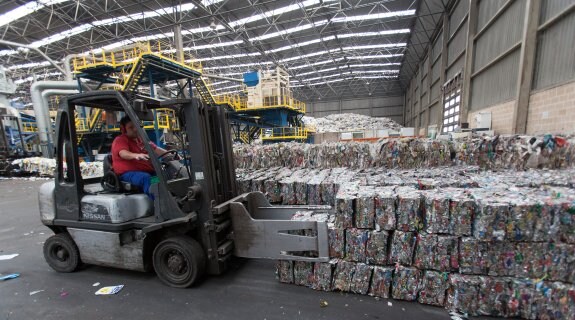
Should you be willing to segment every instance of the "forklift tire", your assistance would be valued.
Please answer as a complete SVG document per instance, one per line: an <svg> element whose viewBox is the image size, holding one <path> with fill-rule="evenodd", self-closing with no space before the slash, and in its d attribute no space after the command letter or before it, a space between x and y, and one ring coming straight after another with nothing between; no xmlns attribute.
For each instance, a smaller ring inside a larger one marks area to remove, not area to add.
<svg viewBox="0 0 575 320"><path fill-rule="evenodd" d="M176 236L167 239L159 243L154 250L153 255L153 264L156 274L162 282L169 286L179 288L187 288L198 282L204 276L206 265L206 257L202 247L196 240L186 236Z"/></svg>
<svg viewBox="0 0 575 320"><path fill-rule="evenodd" d="M58 272L69 273L75 271L81 263L79 250L71 237L66 233L61 233L52 236L45 241L43 249L45 259L49 266Z"/></svg>

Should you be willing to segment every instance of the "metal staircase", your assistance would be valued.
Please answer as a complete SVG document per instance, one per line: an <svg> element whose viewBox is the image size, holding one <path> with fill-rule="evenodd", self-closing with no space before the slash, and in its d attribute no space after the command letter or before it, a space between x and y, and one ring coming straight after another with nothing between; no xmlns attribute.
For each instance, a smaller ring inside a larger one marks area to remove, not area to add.
<svg viewBox="0 0 575 320"><path fill-rule="evenodd" d="M202 101L206 104L210 105L214 105L217 103L216 102L208 87L206 83L202 77L199 77L195 79L194 78L193 82L199 94Z"/></svg>

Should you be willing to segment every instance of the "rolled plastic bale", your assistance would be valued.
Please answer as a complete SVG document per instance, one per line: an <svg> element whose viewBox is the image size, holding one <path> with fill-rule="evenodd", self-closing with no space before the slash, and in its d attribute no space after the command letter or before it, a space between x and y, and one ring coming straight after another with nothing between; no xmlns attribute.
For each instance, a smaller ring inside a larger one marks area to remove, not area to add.
<svg viewBox="0 0 575 320"><path fill-rule="evenodd" d="M355 268L355 263L340 260L338 261L334 272L333 279L333 283L332 287L334 291L335 290L345 292L349 292Z"/></svg>
<svg viewBox="0 0 575 320"><path fill-rule="evenodd" d="M511 278L503 277L497 277L481 276L480 279L478 309L478 313L481 315L506 317L510 316L512 310L509 310L509 303L511 300L513 293L511 284L512 280Z"/></svg>
<svg viewBox="0 0 575 320"><path fill-rule="evenodd" d="M395 270L393 279L392 294L392 298L397 299L411 301L416 301L421 279L422 275L422 271L416 268L410 267L398 266Z"/></svg>
<svg viewBox="0 0 575 320"><path fill-rule="evenodd" d="M397 221L396 214L396 206L397 198L395 194L394 187L383 187L379 188L376 188L375 207L375 225L383 230L395 230Z"/></svg>
<svg viewBox="0 0 575 320"><path fill-rule="evenodd" d="M312 285L314 277L314 263L305 261L294 261L294 283L297 285L310 287Z"/></svg>
<svg viewBox="0 0 575 320"><path fill-rule="evenodd" d="M368 265L364 263L357 263L354 270L352 280L350 287L351 292L359 294L367 294L369 289L371 277L372 277L373 267Z"/></svg>
<svg viewBox="0 0 575 320"><path fill-rule="evenodd" d="M444 306L446 294L448 277L448 273L442 273L434 271L425 271L423 277L421 284L421 289L419 292L418 302L420 303L438 306Z"/></svg>
<svg viewBox="0 0 575 320"><path fill-rule="evenodd" d="M314 263L313 279L312 281L311 288L316 290L325 291L332 291L332 287L333 277L332 279L334 269L337 264L337 260L333 260L324 263L322 262L318 262Z"/></svg>
<svg viewBox="0 0 575 320"><path fill-rule="evenodd" d="M387 231L368 231L368 238L366 248L367 264L383 265L387 264L388 260L388 254L387 252L389 235Z"/></svg>
<svg viewBox="0 0 575 320"><path fill-rule="evenodd" d="M417 231L421 229L422 223L422 219L423 199L420 192L412 188L406 187L401 187L396 189L398 194L397 217L397 229L403 231Z"/></svg>
<svg viewBox="0 0 575 320"><path fill-rule="evenodd" d="M474 228L474 237L480 240L489 241L503 241L506 236L507 223L509 214L509 205L502 203L480 201L478 207L475 217Z"/></svg>
<svg viewBox="0 0 575 320"><path fill-rule="evenodd" d="M415 244L416 240L415 233L409 232L395 231L392 236L392 245L391 243L389 262L392 263L397 263L408 266L412 264L413 257Z"/></svg>
<svg viewBox="0 0 575 320"><path fill-rule="evenodd" d="M478 276L455 274L450 274L448 284L446 304L446 309L463 313L473 316L478 315L478 297L480 281Z"/></svg>
<svg viewBox="0 0 575 320"><path fill-rule="evenodd" d="M276 274L278 278L279 281L283 283L293 284L294 282L294 263L293 261L285 260L280 260L277 262L276 269Z"/></svg>
<svg viewBox="0 0 575 320"><path fill-rule="evenodd" d="M437 245L435 248L434 259L435 263L434 264L433 269L440 271L455 271L459 269L459 253L458 238L454 236L438 235L437 238Z"/></svg>
<svg viewBox="0 0 575 320"><path fill-rule="evenodd" d="M425 202L424 219L425 231L428 233L449 233L450 229L450 196L446 194L434 191L425 193Z"/></svg>
<svg viewBox="0 0 575 320"><path fill-rule="evenodd" d="M488 254L488 243L483 241L478 240L472 237L465 237L460 240L459 248L460 246L459 259L459 272L465 274L471 274L482 275L487 274Z"/></svg>
<svg viewBox="0 0 575 320"><path fill-rule="evenodd" d="M360 187L357 194L356 206L354 214L355 228L362 228L373 229L375 220L375 191L373 187Z"/></svg>
<svg viewBox="0 0 575 320"><path fill-rule="evenodd" d="M393 275L394 267L385 267L375 266L373 270L373 274L369 291L369 295L379 297L386 298L390 298L390 293Z"/></svg>
<svg viewBox="0 0 575 320"><path fill-rule="evenodd" d="M360 262L366 262L366 246L368 238L368 230L360 229L347 229L345 238L346 240L346 251L345 258L347 261Z"/></svg>
<svg viewBox="0 0 575 320"><path fill-rule="evenodd" d="M513 243L503 242L493 242L489 244L489 251L487 263L488 275L493 276L514 276L516 268L516 257L515 246Z"/></svg>
<svg viewBox="0 0 575 320"><path fill-rule="evenodd" d="M415 250L414 261L414 266L420 269L432 269L435 263L435 252L437 244L437 235L433 234L419 233L417 237Z"/></svg>

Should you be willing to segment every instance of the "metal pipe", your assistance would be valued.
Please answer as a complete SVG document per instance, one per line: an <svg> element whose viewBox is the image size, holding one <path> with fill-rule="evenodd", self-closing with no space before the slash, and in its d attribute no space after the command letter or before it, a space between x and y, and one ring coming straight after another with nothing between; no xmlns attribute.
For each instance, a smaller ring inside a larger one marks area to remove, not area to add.
<svg viewBox="0 0 575 320"><path fill-rule="evenodd" d="M73 77L71 65L71 60L74 58L84 56L81 54L69 54L71 55L67 55L63 60L63 63L65 72L64 74L66 78L66 81L72 81L73 79Z"/></svg>
<svg viewBox="0 0 575 320"><path fill-rule="evenodd" d="M47 55L37 48L29 45L13 42L4 40L0 40L0 44L3 44L11 46L21 47L33 50L37 52L38 53L49 62L57 69L64 74L66 74L66 71L59 66L56 62L47 56Z"/></svg>
<svg viewBox="0 0 575 320"><path fill-rule="evenodd" d="M41 147L47 148L49 149L42 150L44 155L50 155L54 152L50 148L52 133L48 109L48 105L44 103L42 92L46 90L56 89L61 90L78 90L78 83L74 81L62 82L64 81L39 81L33 83L30 89L33 106L37 124Z"/></svg>
<svg viewBox="0 0 575 320"><path fill-rule="evenodd" d="M50 158L54 157L53 151L54 149L54 140L52 132L51 120L49 116L49 100L51 96L60 95L68 95L77 94L79 91L76 89L72 90L52 89L48 89L41 92L42 102L47 113L48 118L47 119L48 123L47 129L48 127L48 141L47 146L48 148L47 153Z"/></svg>
<svg viewBox="0 0 575 320"><path fill-rule="evenodd" d="M214 78L215 79L226 80L239 82L243 83L244 82L243 79L238 79L226 77L219 76L207 74L202 74L202 77Z"/></svg>

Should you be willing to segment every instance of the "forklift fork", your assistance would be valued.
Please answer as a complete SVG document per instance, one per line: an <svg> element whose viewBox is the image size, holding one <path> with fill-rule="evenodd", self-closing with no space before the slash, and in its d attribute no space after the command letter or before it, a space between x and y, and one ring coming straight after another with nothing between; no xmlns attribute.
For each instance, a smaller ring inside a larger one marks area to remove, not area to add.
<svg viewBox="0 0 575 320"><path fill-rule="evenodd" d="M292 260L316 262L325 262L329 261L328 230L327 222L311 221L296 221L290 220L297 211L309 210L327 213L332 208L328 206L272 206L261 192L251 192L239 196L215 207L214 214L230 213L233 229L234 254L239 257ZM298 254L309 253L317 254L317 257L306 256ZM306 232L312 235L302 235L292 234Z"/></svg>

